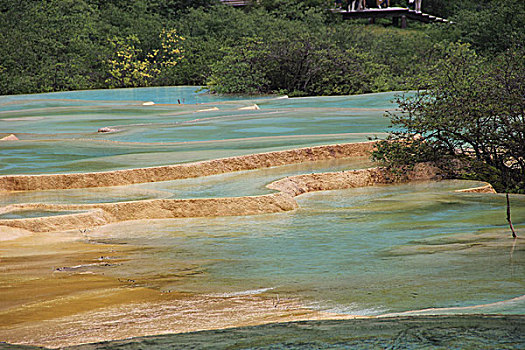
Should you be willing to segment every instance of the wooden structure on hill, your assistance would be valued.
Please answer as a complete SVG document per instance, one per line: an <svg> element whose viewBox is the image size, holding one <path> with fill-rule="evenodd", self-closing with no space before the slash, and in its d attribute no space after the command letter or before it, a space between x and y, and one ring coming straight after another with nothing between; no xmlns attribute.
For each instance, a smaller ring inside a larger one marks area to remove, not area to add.
<svg viewBox="0 0 525 350"><path fill-rule="evenodd" d="M375 8L350 11L337 9L332 11L343 15L343 19L353 19L366 18L370 20L370 23L374 23L375 18L392 18L394 25L400 25L401 28L405 28L407 24L407 19L416 20L425 23L450 23L448 20L438 17L408 9L409 8L395 7L389 7L385 8Z"/></svg>
<svg viewBox="0 0 525 350"><path fill-rule="evenodd" d="M343 19L358 19L362 18L369 19L370 23L374 23L376 18L392 18L394 25L398 25L402 28L406 28L407 24L407 19L414 20L425 23L451 23L446 19L442 18L420 12L406 8L398 7L387 7L385 8L367 8L360 10L353 10L333 9L332 12L342 14ZM222 3L236 7L246 6L257 0L220 0Z"/></svg>

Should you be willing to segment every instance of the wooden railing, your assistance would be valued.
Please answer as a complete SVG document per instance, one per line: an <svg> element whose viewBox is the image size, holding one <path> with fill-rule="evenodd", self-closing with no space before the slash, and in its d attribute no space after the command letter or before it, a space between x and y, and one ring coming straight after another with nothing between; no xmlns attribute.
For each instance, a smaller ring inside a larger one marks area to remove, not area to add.
<svg viewBox="0 0 525 350"><path fill-rule="evenodd" d="M452 23L445 19L408 9L409 8L393 7L386 8L373 8L353 11L339 10L333 10L334 13L342 13L343 19L369 18L370 23L374 23L374 19L379 18L392 18L396 26L401 19L401 28L405 28L407 24L406 21L408 19L415 20L426 23L438 22L445 23Z"/></svg>

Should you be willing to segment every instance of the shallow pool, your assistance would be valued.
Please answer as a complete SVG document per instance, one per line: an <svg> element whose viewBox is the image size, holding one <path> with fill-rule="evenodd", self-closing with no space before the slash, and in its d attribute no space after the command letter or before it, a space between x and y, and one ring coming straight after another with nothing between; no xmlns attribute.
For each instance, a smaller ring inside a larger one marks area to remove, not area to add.
<svg viewBox="0 0 525 350"><path fill-rule="evenodd" d="M164 220L128 223L100 228L91 237L115 243L143 247L131 261L113 272L127 278L140 279L154 288L210 295L267 294L283 297L299 298L309 306L331 312L365 315L373 315L429 308L465 307L499 302L522 296L525 285L525 250L521 241L514 246L505 222L505 197L497 195L456 193L452 191L479 184L465 181L444 181L324 192L299 196L300 210L288 213L242 217ZM525 199L516 196L513 200L513 218L520 228L525 220ZM522 314L525 310L525 300L499 304L499 312ZM178 266L186 266L193 265L196 273L182 281L178 279ZM494 305L476 308L477 312L489 311ZM164 276L158 282L155 276Z"/></svg>
<svg viewBox="0 0 525 350"><path fill-rule="evenodd" d="M248 315L243 322L270 322L261 312L282 305L300 310L330 312L338 315L455 314L525 314L525 233L525 196L511 195L512 220L520 238L512 240L506 220L506 200L501 194L459 193L454 190L483 185L479 182L448 180L310 193L296 197L300 208L292 211L254 216L148 220L116 222L99 211L90 216L92 227L73 217L67 229L35 234L13 228L0 239L4 275L0 279L0 291L10 295L0 303L0 319L16 319L17 324L0 334L11 341L58 346L84 342L84 328L121 327L119 315L146 314L149 334L155 334L156 325L171 326L171 314L165 314L163 303L183 302L196 316L214 314L213 329L229 325L231 309L209 309L209 300L227 300L227 304L244 303ZM293 99L269 96L260 99L197 94L194 87L176 87L73 92L0 97L0 138L15 133L19 141L0 141L0 175L91 172L183 163L317 145L365 141L388 131L388 120L383 114L396 108L390 102L396 93ZM156 199L182 199L265 195L274 192L265 186L286 176L364 168L374 165L366 158L313 162L180 180L102 188L16 192L0 192L0 208L31 203L76 204L115 203ZM70 212L34 210L6 210L1 219L19 219L60 215ZM137 335L133 316L122 324L121 338ZM97 132L102 127L112 127L113 133ZM271 321L292 315L285 309L282 314ZM113 328L101 339L113 339ZM202 329L198 319L192 329ZM57 333L47 334L52 325ZM148 211L146 204L136 209ZM178 321L185 326L184 314ZM180 304L170 304L176 311Z"/></svg>
<svg viewBox="0 0 525 350"><path fill-rule="evenodd" d="M316 145L363 141L387 131L389 122L383 115L385 111L394 107L391 103L394 93L352 96L294 99L267 97L259 99L245 99L194 93L196 87L176 87L170 88L121 89L98 91L85 91L0 97L0 137L15 134L21 141L3 141L0 156L0 174L62 173L111 170L171 164ZM102 127L109 127L116 132L102 133L96 132ZM261 105L259 110L241 109L255 105ZM184 100L185 104L173 104L175 100ZM155 101L155 105L142 105L148 101Z"/></svg>

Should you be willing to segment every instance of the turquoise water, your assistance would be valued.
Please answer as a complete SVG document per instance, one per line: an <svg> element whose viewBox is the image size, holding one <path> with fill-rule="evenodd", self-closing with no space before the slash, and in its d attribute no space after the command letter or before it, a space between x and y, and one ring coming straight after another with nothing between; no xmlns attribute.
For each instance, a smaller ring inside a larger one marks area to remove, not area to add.
<svg viewBox="0 0 525 350"><path fill-rule="evenodd" d="M388 119L383 117L384 110L392 108L393 93L345 97L325 97L314 99L288 99L269 97L258 99L211 95L194 92L197 87L177 87L171 88L117 89L0 97L0 138L13 133L22 141L3 141L0 156L0 174L61 173L110 170L170 164L317 145L359 141L384 133L388 127ZM110 127L118 131L113 133L98 133L98 128ZM260 105L261 110L239 110L256 104ZM168 104L180 99L186 104ZM142 105L148 101L155 101L155 105Z"/></svg>
<svg viewBox="0 0 525 350"><path fill-rule="evenodd" d="M207 295L230 295L263 294L276 298L292 298L314 309L349 314L376 315L432 308L467 308L435 311L439 313L491 313L524 314L525 254L523 239L512 240L505 219L505 199L501 195L455 193L456 189L480 185L474 182L443 181L393 186L385 186L310 194L297 197L301 208L292 212L259 216L185 219L122 223L96 228L89 232L89 240L130 245L136 248L126 262L107 271L108 275L143 281L144 285L163 291L172 290ZM0 123L2 135L15 134L22 140L0 142L0 174L49 173L95 171L179 163L315 145L359 141L388 131L388 120L383 115L395 93L354 96L291 99L268 97L258 100L193 94L194 87L99 91L86 91L0 98ZM185 180L102 189L0 193L0 205L37 202L54 203L97 203L159 198L201 198L266 194L266 183L294 174L361 168L369 165L368 160L321 162ZM525 224L525 198L517 195L511 197L513 221L521 237ZM119 131L102 135L97 129L108 125ZM184 99L185 104L161 105L172 102L175 97ZM238 110L255 104L260 105L260 110ZM144 101L155 101L157 105L143 106Z"/></svg>
<svg viewBox="0 0 525 350"><path fill-rule="evenodd" d="M374 315L430 308L465 307L499 302L522 296L525 285L525 251L521 239L514 246L505 219L505 197L497 195L456 193L452 190L478 184L461 181L437 182L332 191L299 196L300 209L287 213L243 217L167 220L150 220L146 223L123 223L116 227L107 227L91 234L91 239L142 247L128 264L112 271L120 277L136 279L163 291L172 290L209 295L239 295L263 293L276 298L297 298L310 307L331 312L365 315ZM454 312L489 312L524 314L525 300L521 299L469 310L458 310ZM512 198L514 223L521 231L525 225L525 198L516 195ZM186 272L189 265L193 271L191 276L180 281L179 275Z"/></svg>
<svg viewBox="0 0 525 350"><path fill-rule="evenodd" d="M78 213L74 211L61 211L39 210L16 210L18 211L13 211L1 214L0 215L0 219L18 219L35 218L40 217L57 216Z"/></svg>
<svg viewBox="0 0 525 350"><path fill-rule="evenodd" d="M0 203L5 205L10 204L38 203L67 204L110 203L163 198L173 199L229 197L262 195L276 192L265 187L267 184L285 177L300 174L367 168L374 164L364 156L364 158L335 160L304 163L257 170L245 171L195 178L180 180L101 188L88 188L61 190L27 191L0 192Z"/></svg>
<svg viewBox="0 0 525 350"><path fill-rule="evenodd" d="M0 192L0 201L1 205L18 204L39 203L62 204L80 204L103 203L109 203L131 201L172 197L170 193L147 189L143 189L137 186L122 187L117 186L115 187L80 189L56 190L32 191L26 191Z"/></svg>
<svg viewBox="0 0 525 350"><path fill-rule="evenodd" d="M31 101L53 105L55 100L69 100L58 103L81 104L85 104L93 101L109 103L124 104L131 102L154 102L158 104L197 104L226 101L245 100L245 96L225 96L208 94L198 86L177 86L173 87L135 88L105 90L66 91L62 92L20 95L0 96L0 103L5 104L10 103L14 104L18 102L25 104Z"/></svg>
<svg viewBox="0 0 525 350"><path fill-rule="evenodd" d="M367 168L373 165L371 161L364 157L362 158L313 162L248 171L242 171L198 178L136 185L133 187L144 189L149 189L159 191L170 195L168 198L207 198L230 197L263 195L276 192L265 187L270 183L288 176L310 173L315 173Z"/></svg>
<svg viewBox="0 0 525 350"><path fill-rule="evenodd" d="M317 145L350 142L357 142L367 140L362 134L319 135L295 137L289 136L234 140L164 144L117 143L103 141L81 140L25 141L6 142L1 144L2 152L0 156L0 175L15 174L63 173L97 171L144 167L182 163L273 151Z"/></svg>

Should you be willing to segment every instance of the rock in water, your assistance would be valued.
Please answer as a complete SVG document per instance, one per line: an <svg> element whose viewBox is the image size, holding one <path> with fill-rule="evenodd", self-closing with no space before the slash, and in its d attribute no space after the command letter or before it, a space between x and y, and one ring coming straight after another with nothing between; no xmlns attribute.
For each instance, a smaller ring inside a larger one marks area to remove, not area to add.
<svg viewBox="0 0 525 350"><path fill-rule="evenodd" d="M20 139L18 138L13 134L11 134L2 138L0 138L0 141L16 141Z"/></svg>
<svg viewBox="0 0 525 350"><path fill-rule="evenodd" d="M98 131L100 133L107 133L116 132L119 130L108 127L101 127L103 128L99 128Z"/></svg>
<svg viewBox="0 0 525 350"><path fill-rule="evenodd" d="M257 104L253 104L255 105L244 107L238 108L238 110L259 110L260 108Z"/></svg>

